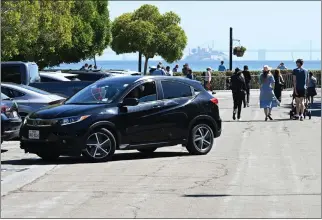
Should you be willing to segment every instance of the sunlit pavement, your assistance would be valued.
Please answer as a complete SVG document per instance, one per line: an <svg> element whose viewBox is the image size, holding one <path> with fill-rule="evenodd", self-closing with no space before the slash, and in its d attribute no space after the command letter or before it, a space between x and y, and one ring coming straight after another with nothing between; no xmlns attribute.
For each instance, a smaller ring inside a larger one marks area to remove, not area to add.
<svg viewBox="0 0 322 220"><path fill-rule="evenodd" d="M19 148L19 142L4 142L1 148L9 150L1 155L1 188L2 192L1 217L8 218L174 218L321 218L321 107L320 96L316 98L318 102L312 107L312 120L297 121L289 120L290 92L283 92L282 106L273 110L272 115L275 120L265 122L263 112L258 106L259 91L251 91L251 106L242 110L242 121L238 122L232 120L232 107L231 92L219 92L213 96L218 97L223 126L223 132L210 153L205 156L189 156L184 148L180 146L159 149L149 157L135 151L117 152L112 162L104 163L86 163L80 158L61 158L54 164L46 164L33 155L26 155Z"/></svg>

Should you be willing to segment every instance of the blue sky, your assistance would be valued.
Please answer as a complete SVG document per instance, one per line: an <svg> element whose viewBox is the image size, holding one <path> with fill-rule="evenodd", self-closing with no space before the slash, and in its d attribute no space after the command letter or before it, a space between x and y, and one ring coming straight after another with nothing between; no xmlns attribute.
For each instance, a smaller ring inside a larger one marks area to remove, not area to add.
<svg viewBox="0 0 322 220"><path fill-rule="evenodd" d="M173 11L181 17L181 25L185 31L188 37L188 45L185 51L187 53L189 48L195 47L199 45L204 47L211 46L213 41L216 49L221 50L227 50L229 45L229 27L233 27L234 31L234 38L241 40L241 44L250 49L309 49L311 40L313 49L321 49L321 2L300 1L270 2L264 2L202 1L109 1L109 7L111 20L126 12L131 12L138 8L144 4L151 4L157 6L162 14L167 11ZM267 59L290 59L291 53L267 53ZM122 56L117 56L108 49L105 54L97 59L122 59ZM257 59L257 53L246 52L245 56L239 59ZM309 53L295 53L294 56L309 57ZM320 53L313 53L313 59L320 58ZM125 55L128 59L137 57L134 55Z"/></svg>

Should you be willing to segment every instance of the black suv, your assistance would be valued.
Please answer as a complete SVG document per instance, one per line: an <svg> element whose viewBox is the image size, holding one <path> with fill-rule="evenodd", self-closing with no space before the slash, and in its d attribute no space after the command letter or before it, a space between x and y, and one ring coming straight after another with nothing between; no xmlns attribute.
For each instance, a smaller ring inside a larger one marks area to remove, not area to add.
<svg viewBox="0 0 322 220"><path fill-rule="evenodd" d="M155 76L126 76L122 77L113 77L102 79L90 85L68 99L62 104L50 106L33 113L26 117L20 131L21 141L21 148L27 152L36 154L45 160L52 160L57 158L61 155L75 156L80 154L94 161L106 161L110 159L116 150L126 150L135 149L144 153L151 153L159 147L171 146L182 144L192 154L206 155L211 149L215 138L219 137L221 133L221 119L219 115L218 100L208 93L198 81L177 77Z"/></svg>

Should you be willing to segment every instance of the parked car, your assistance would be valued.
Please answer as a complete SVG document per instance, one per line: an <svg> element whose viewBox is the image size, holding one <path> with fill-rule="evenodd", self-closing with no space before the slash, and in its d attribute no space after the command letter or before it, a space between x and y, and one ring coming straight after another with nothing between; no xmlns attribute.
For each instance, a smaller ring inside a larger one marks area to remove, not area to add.
<svg viewBox="0 0 322 220"><path fill-rule="evenodd" d="M1 142L13 139L19 137L19 130L22 123L22 121L18 113L18 107L16 103L11 99L7 96L5 94L1 93Z"/></svg>
<svg viewBox="0 0 322 220"><path fill-rule="evenodd" d="M5 94L7 96L13 99L19 106L19 115L20 115L22 119L30 113L34 112L35 111L48 105L52 105L57 104L65 100L65 98L57 95L51 94L45 91L32 87L24 85L20 85L12 83L1 83L1 92Z"/></svg>
<svg viewBox="0 0 322 220"><path fill-rule="evenodd" d="M136 149L141 152L150 153L161 147L183 144L191 154L201 155L206 154L212 149L214 138L221 136L222 123L219 113L218 100L208 93L199 82L181 77L147 76L126 76L122 77L112 77L100 80L80 91L60 105L52 106L37 111L31 114L25 119L21 129L21 148L27 152L36 154L45 160L52 160L57 158L61 155L82 155L94 161L106 161L110 159L116 150L125 150Z"/></svg>
<svg viewBox="0 0 322 220"><path fill-rule="evenodd" d="M37 88L46 91L50 93L57 94L66 98L71 96L82 89L91 84L96 80L88 81L81 81L47 82L41 82L41 78L39 72L38 67L36 63L30 62L10 61L12 62L1 62L1 78L2 82L10 82L18 84L21 84Z"/></svg>
<svg viewBox="0 0 322 220"><path fill-rule="evenodd" d="M136 71L124 70L107 70L106 72L114 74L130 75L141 75L141 73Z"/></svg>
<svg viewBox="0 0 322 220"><path fill-rule="evenodd" d="M67 98L73 95L82 89L100 79L113 76L122 76L125 74L120 74L105 72L100 70L96 70L88 71L89 70L81 71L69 71L70 74L77 74L77 78L81 81L76 80L68 81L62 81L54 82L42 81L41 75L45 76L42 74L40 75L37 64L33 62L9 61L11 62L1 62L1 78L2 82L9 82L26 85L33 87Z"/></svg>
<svg viewBox="0 0 322 220"><path fill-rule="evenodd" d="M55 72L40 72L39 75L40 73L41 82L54 82L71 81L80 81L77 77L79 76L76 74L67 73Z"/></svg>

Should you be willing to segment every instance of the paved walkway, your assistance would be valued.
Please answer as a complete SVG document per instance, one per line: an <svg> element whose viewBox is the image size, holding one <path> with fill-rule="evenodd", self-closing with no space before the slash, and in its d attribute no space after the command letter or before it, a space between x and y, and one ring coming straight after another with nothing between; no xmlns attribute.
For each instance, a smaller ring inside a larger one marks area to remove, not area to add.
<svg viewBox="0 0 322 220"><path fill-rule="evenodd" d="M242 113L243 121L239 122L232 121L231 96L230 92L220 92L215 95L219 98L220 112L223 119L223 134L217 141L212 151L207 156L190 156L185 149L180 146L158 149L150 158L135 151L117 152L112 162L87 164L80 158L61 158L57 164L45 164L34 155L26 155L19 149L18 142L7 142L1 147L9 151L1 154L2 168L1 177L2 181L1 214L2 218L107 218L321 218L321 104L316 104L312 119L301 122L289 120L289 107L283 106L273 110L274 121L265 123L263 112L258 107L258 92L252 91L251 107L244 109ZM283 103L288 104L292 101L286 91L283 97Z"/></svg>

